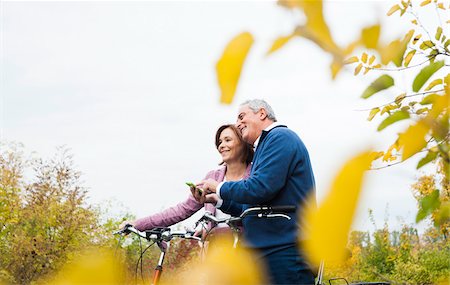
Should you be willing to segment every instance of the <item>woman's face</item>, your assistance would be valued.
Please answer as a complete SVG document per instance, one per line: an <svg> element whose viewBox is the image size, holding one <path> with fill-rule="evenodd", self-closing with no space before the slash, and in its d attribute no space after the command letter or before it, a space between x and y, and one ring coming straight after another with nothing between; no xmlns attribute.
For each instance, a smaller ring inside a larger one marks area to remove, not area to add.
<svg viewBox="0 0 450 285"><path fill-rule="evenodd" d="M235 161L240 161L243 153L243 146L240 142L237 136L232 129L226 127L221 133L219 137L219 141L218 150L221 155L224 162L229 163Z"/></svg>

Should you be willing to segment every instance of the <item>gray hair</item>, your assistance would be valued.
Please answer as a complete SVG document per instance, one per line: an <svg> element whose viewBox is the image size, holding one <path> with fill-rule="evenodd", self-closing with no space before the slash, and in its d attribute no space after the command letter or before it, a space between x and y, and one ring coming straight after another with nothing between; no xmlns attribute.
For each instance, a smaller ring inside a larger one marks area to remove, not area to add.
<svg viewBox="0 0 450 285"><path fill-rule="evenodd" d="M257 113L261 108L265 109L268 118L274 122L278 121L277 120L274 112L271 106L265 101L261 99L251 99L253 100L248 100L243 102L240 106L248 105L249 108L255 113Z"/></svg>

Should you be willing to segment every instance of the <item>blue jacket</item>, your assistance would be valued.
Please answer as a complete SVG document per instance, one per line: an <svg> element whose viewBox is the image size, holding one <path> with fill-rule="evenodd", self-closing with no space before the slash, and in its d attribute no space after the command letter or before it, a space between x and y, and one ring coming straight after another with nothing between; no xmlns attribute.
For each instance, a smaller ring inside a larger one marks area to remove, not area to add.
<svg viewBox="0 0 450 285"><path fill-rule="evenodd" d="M266 248L283 247L289 245L295 245L298 239L300 228L298 217L303 204L310 195L315 195L315 183L308 152L305 146L296 133L284 126L277 126L267 132L263 131L253 159L251 174L248 179L234 182L226 182L221 186L220 195L224 201L220 209L234 216L239 216L242 211L252 206L261 205L273 206L278 205L297 205L297 212L290 214L291 220L283 218L268 218L246 217L243 221L245 241L249 247L262 249Z"/></svg>

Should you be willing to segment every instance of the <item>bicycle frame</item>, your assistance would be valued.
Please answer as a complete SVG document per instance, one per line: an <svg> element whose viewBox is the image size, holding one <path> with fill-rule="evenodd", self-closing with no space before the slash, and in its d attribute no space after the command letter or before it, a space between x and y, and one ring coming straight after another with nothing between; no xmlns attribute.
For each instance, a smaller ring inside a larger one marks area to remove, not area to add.
<svg viewBox="0 0 450 285"><path fill-rule="evenodd" d="M364 282L352 283L348 283L348 282L345 278L341 277L336 277L338 278L330 278L328 281L329 285L332 285L332 281L341 280L342 280L348 285L390 285L390 283L388 282ZM323 281L323 276L325 264L323 260L320 263L320 265L318 271L317 279L315 283L315 285L325 285L325 283Z"/></svg>
<svg viewBox="0 0 450 285"><path fill-rule="evenodd" d="M136 234L139 238L143 238L151 242L156 243L161 252L159 257L158 262L154 270L154 273L151 285L157 285L161 277L163 269L163 265L166 253L170 246L170 242L174 237L187 239L191 239L201 241L201 238L193 236L193 232L181 231L171 231L171 229L166 227L160 227L150 230L142 232L130 225L126 225L124 228L114 233L115 234L125 235L132 232L132 233Z"/></svg>

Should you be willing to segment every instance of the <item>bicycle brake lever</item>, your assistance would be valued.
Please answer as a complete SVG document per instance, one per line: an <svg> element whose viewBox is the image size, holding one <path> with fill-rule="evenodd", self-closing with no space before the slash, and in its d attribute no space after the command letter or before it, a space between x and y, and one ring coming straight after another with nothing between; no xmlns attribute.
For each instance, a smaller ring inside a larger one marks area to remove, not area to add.
<svg viewBox="0 0 450 285"><path fill-rule="evenodd" d="M130 232L128 229L129 227L133 227L132 226L131 224L126 224L123 228L118 230L112 233L115 235L118 235L119 233L119 235L131 233Z"/></svg>
<svg viewBox="0 0 450 285"><path fill-rule="evenodd" d="M262 215L264 214L258 214L259 219L260 218L262 217L271 218L280 217L285 218L289 220L291 219L291 217L287 215L283 214L268 214Z"/></svg>

